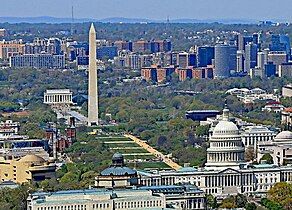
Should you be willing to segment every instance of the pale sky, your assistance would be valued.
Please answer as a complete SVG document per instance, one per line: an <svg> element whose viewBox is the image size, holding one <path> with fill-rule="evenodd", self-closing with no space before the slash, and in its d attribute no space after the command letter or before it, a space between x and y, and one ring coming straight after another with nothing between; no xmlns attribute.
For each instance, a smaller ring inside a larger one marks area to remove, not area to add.
<svg viewBox="0 0 292 210"><path fill-rule="evenodd" d="M71 2L73 2L75 10L75 18L92 18L99 19L113 17L144 18L158 20L165 20L168 15L172 19L187 18L198 19L241 19L270 20L275 20L279 19L292 21L292 0L0 0L0 16L25 17L45 16L64 17L71 17Z"/></svg>

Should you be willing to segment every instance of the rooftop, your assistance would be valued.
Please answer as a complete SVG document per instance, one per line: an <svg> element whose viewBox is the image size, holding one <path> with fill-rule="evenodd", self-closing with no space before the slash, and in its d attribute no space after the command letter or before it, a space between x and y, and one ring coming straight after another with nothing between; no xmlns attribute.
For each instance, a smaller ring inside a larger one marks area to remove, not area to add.
<svg viewBox="0 0 292 210"><path fill-rule="evenodd" d="M53 89L49 90L46 90L46 94L70 94L71 93L70 89Z"/></svg>

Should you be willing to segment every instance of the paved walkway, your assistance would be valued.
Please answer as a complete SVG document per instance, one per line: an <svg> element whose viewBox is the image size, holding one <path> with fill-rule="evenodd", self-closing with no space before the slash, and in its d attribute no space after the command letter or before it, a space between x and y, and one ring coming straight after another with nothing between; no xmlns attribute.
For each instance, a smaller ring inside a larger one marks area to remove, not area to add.
<svg viewBox="0 0 292 210"><path fill-rule="evenodd" d="M134 136L129 134L125 134L124 136L131 139L132 140L136 143L141 147L145 149L150 153L161 159L163 162L172 168L176 170L178 170L182 167L176 163L169 158L167 157L163 154L152 147L144 141Z"/></svg>

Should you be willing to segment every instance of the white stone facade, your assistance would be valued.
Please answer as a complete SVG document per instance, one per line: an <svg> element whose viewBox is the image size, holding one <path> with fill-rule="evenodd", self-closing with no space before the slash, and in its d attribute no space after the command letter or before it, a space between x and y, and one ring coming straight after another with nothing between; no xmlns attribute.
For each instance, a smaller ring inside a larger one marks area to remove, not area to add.
<svg viewBox="0 0 292 210"><path fill-rule="evenodd" d="M56 89L54 90L46 90L46 92L44 94L44 104L52 105L65 104L73 104L72 97L72 92L68 89Z"/></svg>

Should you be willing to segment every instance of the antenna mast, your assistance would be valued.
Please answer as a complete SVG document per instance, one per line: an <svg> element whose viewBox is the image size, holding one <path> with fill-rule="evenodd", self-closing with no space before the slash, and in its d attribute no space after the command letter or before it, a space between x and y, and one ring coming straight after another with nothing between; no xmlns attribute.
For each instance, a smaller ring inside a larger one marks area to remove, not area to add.
<svg viewBox="0 0 292 210"><path fill-rule="evenodd" d="M73 0L71 2L72 7L71 5L71 36L73 36L74 32L74 11Z"/></svg>

